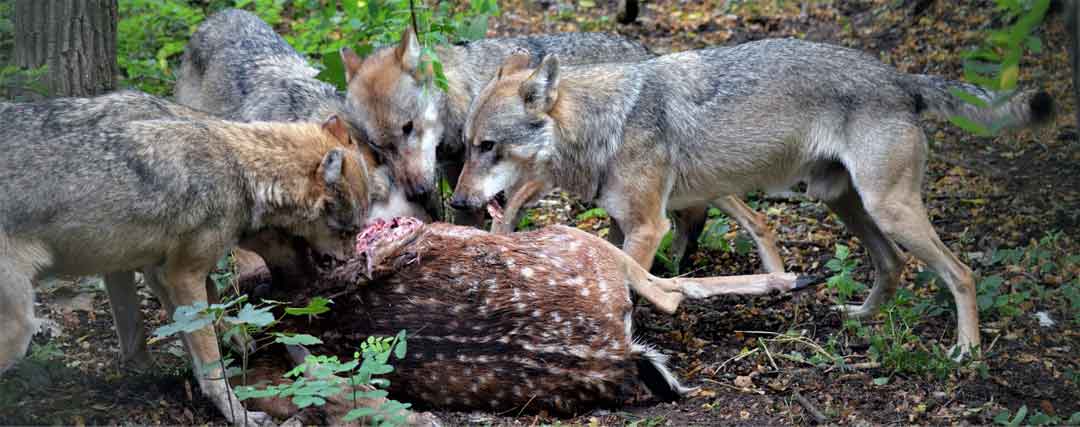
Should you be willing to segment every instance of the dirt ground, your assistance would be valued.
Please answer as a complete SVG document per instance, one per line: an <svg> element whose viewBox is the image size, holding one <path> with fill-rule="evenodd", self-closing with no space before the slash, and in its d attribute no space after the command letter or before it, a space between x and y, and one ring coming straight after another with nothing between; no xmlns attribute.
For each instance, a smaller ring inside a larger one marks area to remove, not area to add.
<svg viewBox="0 0 1080 427"><path fill-rule="evenodd" d="M1067 257L1080 253L1080 158L1062 19L1053 15L1042 29L1043 52L1027 55L1021 66L1021 85L1046 88L1059 103L1058 119L1045 127L992 138L974 137L942 121L927 119L925 129L933 144L924 191L933 224L946 244L983 278L1000 275L1004 307L982 312L983 359L963 366L946 365L939 353L955 340L955 317L950 298L913 261L908 264L902 300L889 312L862 324L873 333L860 334L829 306L838 303L837 291L826 286L793 296L719 299L689 304L675 316L660 315L642 305L635 315L636 335L673 355L672 363L683 382L701 389L685 400L667 405L642 398L618 410L598 410L570 419L554 419L541 414L438 413L449 424L514 425L574 424L619 425L805 424L814 420L810 407L830 422L844 424L992 424L1000 413L1026 407L1026 422L1065 421L1080 408L1080 316L1063 295L1067 285L1079 287L1080 262ZM988 28L1003 26L991 2L848 0L815 2L803 12L797 2L647 1L637 23L625 27L613 23L613 2L562 2L500 1L504 13L494 21L492 36L558 31L591 30L614 31L641 40L659 53L773 37L797 37L840 44L875 53L903 71L938 74L958 79L963 73L959 54L977 43ZM46 283L39 288L37 313L48 321L35 341L33 354L0 381L0 424L219 424L224 421L200 394L174 340L153 345L158 370L136 374L119 369L117 342L100 280L88 280ZM830 276L827 265L837 243L852 247L855 281L871 283L873 271L866 253L821 204L809 199L752 198L781 237L781 251L791 271ZM587 207L558 194L548 198L532 214L533 224L570 223L597 233L607 232L605 218L577 218ZM695 275L750 273L761 268L756 255L751 251L702 250L695 254ZM994 255L1011 248L1025 248L1025 260L994 262ZM147 292L144 310L155 326L166 319ZM1028 259L1041 250L1059 266L1055 270ZM738 242L737 227L733 224L721 237ZM1057 240L1034 244L1050 232L1059 232ZM1055 321L1043 326L1036 313Z"/></svg>

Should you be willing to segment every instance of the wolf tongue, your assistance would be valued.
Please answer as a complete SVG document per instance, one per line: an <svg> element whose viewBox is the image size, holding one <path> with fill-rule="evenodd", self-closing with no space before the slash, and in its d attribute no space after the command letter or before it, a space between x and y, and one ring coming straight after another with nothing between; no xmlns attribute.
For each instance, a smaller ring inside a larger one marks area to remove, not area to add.
<svg viewBox="0 0 1080 427"><path fill-rule="evenodd" d="M503 208L495 198L492 198L486 206L487 211L494 221L498 222L502 222L503 218Z"/></svg>

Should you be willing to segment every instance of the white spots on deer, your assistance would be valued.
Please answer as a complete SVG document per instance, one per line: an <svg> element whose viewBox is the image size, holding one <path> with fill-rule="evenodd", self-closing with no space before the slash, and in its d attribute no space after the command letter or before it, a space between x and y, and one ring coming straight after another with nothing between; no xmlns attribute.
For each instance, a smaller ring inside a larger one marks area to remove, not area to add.
<svg viewBox="0 0 1080 427"><path fill-rule="evenodd" d="M581 296L586 298L590 296L591 292L589 287L587 286L582 286L580 292Z"/></svg>
<svg viewBox="0 0 1080 427"><path fill-rule="evenodd" d="M561 317L558 311L553 311L552 310L551 315L553 322L559 322L561 321Z"/></svg>
<svg viewBox="0 0 1080 427"><path fill-rule="evenodd" d="M574 277L568 280L566 284L573 286L580 286L584 284L585 283L585 279L583 277L579 276L574 276Z"/></svg>
<svg viewBox="0 0 1080 427"><path fill-rule="evenodd" d="M393 292L398 294L402 294L406 293L406 288L403 284L399 284L394 288Z"/></svg>
<svg viewBox="0 0 1080 427"><path fill-rule="evenodd" d="M507 258L504 262L507 268L512 269L516 267L516 264L513 258Z"/></svg>
<svg viewBox="0 0 1080 427"><path fill-rule="evenodd" d="M555 287L557 286L557 282L553 279L548 279L547 282L548 286L551 287Z"/></svg>
<svg viewBox="0 0 1080 427"><path fill-rule="evenodd" d="M519 313L525 313L528 311L528 307L526 304L522 303L516 303L516 308Z"/></svg>
<svg viewBox="0 0 1080 427"><path fill-rule="evenodd" d="M528 267L523 267L520 272L523 277L527 279L532 278L534 274L534 270L532 268Z"/></svg>
<svg viewBox="0 0 1080 427"><path fill-rule="evenodd" d="M463 269L460 264L455 263L451 265L450 270L451 274L458 276L462 274L463 270Z"/></svg>
<svg viewBox="0 0 1080 427"><path fill-rule="evenodd" d="M539 320L542 316L542 311L539 309L537 309L532 312L532 317Z"/></svg>

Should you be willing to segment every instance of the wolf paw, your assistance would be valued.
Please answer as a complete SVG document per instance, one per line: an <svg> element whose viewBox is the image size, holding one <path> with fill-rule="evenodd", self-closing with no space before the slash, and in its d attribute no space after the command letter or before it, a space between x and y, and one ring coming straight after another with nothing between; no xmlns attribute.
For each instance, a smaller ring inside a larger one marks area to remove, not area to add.
<svg viewBox="0 0 1080 427"><path fill-rule="evenodd" d="M275 426L274 419L266 413L262 412L247 411L246 416L241 415L234 423L234 425L248 427L260 427Z"/></svg>
<svg viewBox="0 0 1080 427"><path fill-rule="evenodd" d="M833 306L833 309L839 311L852 318L857 319L866 319L872 317L877 314L877 307L868 307L864 304L860 305L837 305Z"/></svg>

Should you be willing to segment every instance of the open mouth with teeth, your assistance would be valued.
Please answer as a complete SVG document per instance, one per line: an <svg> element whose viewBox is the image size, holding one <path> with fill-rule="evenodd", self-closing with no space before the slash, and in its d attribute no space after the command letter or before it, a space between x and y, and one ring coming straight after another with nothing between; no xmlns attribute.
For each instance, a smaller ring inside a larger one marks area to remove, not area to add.
<svg viewBox="0 0 1080 427"><path fill-rule="evenodd" d="M506 195L505 191L501 191L488 201L485 209L495 222L502 222L504 218L504 206L506 202Z"/></svg>

